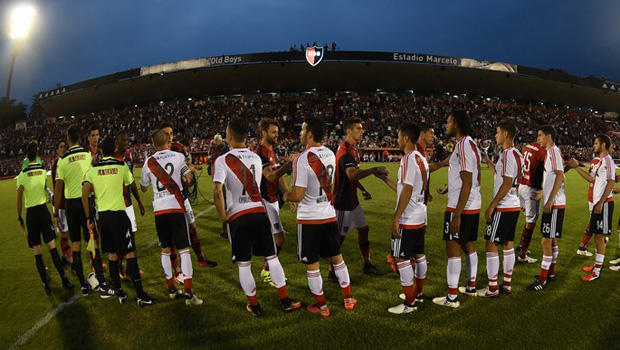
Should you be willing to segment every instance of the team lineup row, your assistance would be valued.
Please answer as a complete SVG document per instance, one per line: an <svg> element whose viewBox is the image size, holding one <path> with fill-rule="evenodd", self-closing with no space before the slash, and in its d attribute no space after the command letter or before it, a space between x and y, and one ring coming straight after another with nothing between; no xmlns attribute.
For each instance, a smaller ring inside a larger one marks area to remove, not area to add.
<svg viewBox="0 0 620 350"><path fill-rule="evenodd" d="M297 257L306 266L309 289L317 303L307 306L308 312L330 316L323 290L319 259L329 259L330 279L337 280L342 290L345 309L354 309L358 303L351 293L349 273L339 249L347 233L357 228L359 245L364 261L364 273L383 274L370 262L367 224L356 194L359 188L366 199L370 196L359 181L373 174L396 192L396 207L392 224L392 260L400 275L404 302L387 310L398 315L413 312L422 300L427 268L424 246L431 172L448 165L448 203L444 218L444 237L447 254L447 296L433 299L433 303L454 308L459 307L458 293L488 297L510 294L515 261L534 263L526 252L544 199L541 221L543 256L540 274L527 289L533 291L543 290L554 279L566 199L564 192L564 163L559 149L555 144L555 129L550 126L539 127L537 142L527 145L522 153L513 146L517 129L512 121L501 121L497 127L496 142L503 150L496 163L491 161L470 136L471 124L468 114L453 110L447 117L446 132L458 142L449 158L439 163L428 164L426 150L434 142L434 129L423 123L405 122L398 129L398 147L404 152L395 182L385 167L360 169L356 146L364 134L361 119L354 118L343 121L347 137L335 154L321 144L326 132L325 122L317 117L306 117L299 136L305 150L280 164L271 148L278 143L278 122L268 119L261 120L262 144L253 152L243 143L250 127L242 119L231 119L225 136L230 149L215 159L213 178L215 206L228 234L233 258L238 267L240 284L249 301L245 309L257 317L262 314L251 269L251 256L264 256L265 264L261 275L275 287L285 313L300 308L302 303L288 297L284 271L277 257L285 238L279 216L278 190L297 211ZM131 170L131 159L117 159L119 135L106 137L102 142L101 155L93 161L93 154L78 145L79 130L72 125L67 131L67 150L58 161L55 179L55 209L65 200L64 210L56 210L57 225L61 226L65 215L72 246L72 267L80 282L83 296L89 294L89 285L84 278L80 250L82 234L89 247L102 299L117 296L122 303L127 297L120 285L119 262L122 257L128 262L126 271L136 288L138 305L145 306L156 302L142 288L134 238L135 216L126 199L132 191L144 213ZM156 230L161 251L161 260L170 299L183 298L189 306L203 303L192 291L192 264L188 248L196 248L195 227L190 229L194 219L184 191L193 180L191 161L173 147L172 125L165 123L151 133L156 152L144 162L139 187L144 192L152 188ZM66 278L55 245L55 234L45 202L46 173L37 160L36 142L27 146L28 163L18 178L18 217L21 224L22 194L25 199L29 245L34 249L37 267L45 288L49 291L41 256L41 236L48 247L65 288L73 287ZM599 278L605 254L605 237L611 234L615 165L609 153L612 141L603 134L594 140L594 151L598 156L589 173L579 168L575 159L568 162L565 169L574 168L590 183L591 218L588 233L594 235L597 249L595 262L583 279L589 282ZM487 223L484 235L489 286L476 290L478 257L473 245L477 238L482 199L480 191L481 165L485 161L494 172L493 199L484 213ZM514 239L519 213L522 209L527 217L518 258L514 252ZM175 248L180 257L184 294L175 288ZM108 255L112 288L106 284L98 245ZM461 250L466 256L467 286L458 287L461 270ZM503 281L499 284L500 246L503 252ZM292 169L291 191L282 177ZM204 258L198 261L213 267L216 263Z"/></svg>

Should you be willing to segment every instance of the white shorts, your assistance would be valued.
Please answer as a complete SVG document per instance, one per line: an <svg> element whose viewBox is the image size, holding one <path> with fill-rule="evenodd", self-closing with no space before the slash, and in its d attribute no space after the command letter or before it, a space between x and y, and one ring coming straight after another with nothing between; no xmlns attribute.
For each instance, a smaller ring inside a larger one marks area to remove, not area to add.
<svg viewBox="0 0 620 350"><path fill-rule="evenodd" d="M269 220L271 224L271 233L275 235L284 231L282 225L281 220L279 215L280 209L278 201L271 203L272 202L263 201L266 209Z"/></svg>
<svg viewBox="0 0 620 350"><path fill-rule="evenodd" d="M66 213L65 209L59 209L58 212L58 216L60 224L55 230L59 233L64 233L68 232L68 227L67 222Z"/></svg>
<svg viewBox="0 0 620 350"><path fill-rule="evenodd" d="M133 233L137 232L137 223L134 209L133 205L126 207L125 211L130 221L131 225L131 229Z"/></svg>
<svg viewBox="0 0 620 350"><path fill-rule="evenodd" d="M336 210L337 224L338 230L340 235L345 236L350 231L368 226L361 205L359 205L351 211L344 211Z"/></svg>
<svg viewBox="0 0 620 350"><path fill-rule="evenodd" d="M526 217L526 222L536 224L540 211L541 200L534 200L533 198L536 194L537 191L535 189L525 185L519 185L518 192L521 207L522 207Z"/></svg>
<svg viewBox="0 0 620 350"><path fill-rule="evenodd" d="M185 199L184 203L185 207L185 214L188 225L193 224L195 221L195 217L193 211L193 210L189 201L189 199Z"/></svg>

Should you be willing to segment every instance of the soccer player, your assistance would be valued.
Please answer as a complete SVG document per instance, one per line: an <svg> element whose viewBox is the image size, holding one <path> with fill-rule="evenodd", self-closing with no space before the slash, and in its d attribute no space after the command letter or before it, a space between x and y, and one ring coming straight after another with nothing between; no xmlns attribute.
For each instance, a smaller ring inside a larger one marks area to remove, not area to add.
<svg viewBox="0 0 620 350"><path fill-rule="evenodd" d="M127 186L123 186L123 194L125 205L125 210L130 221L131 225L131 231L134 235L137 231L137 223L136 216L131 198L132 193L137 202L142 217L146 212L138 192L137 186L134 182ZM121 131L117 133L116 140L116 150L114 153L113 157L127 165L132 175L134 170L133 159L131 152L128 148L129 142L129 136L127 131ZM122 254L118 254L118 261L117 259L121 279L125 280L128 278L122 265L122 260L126 257Z"/></svg>
<svg viewBox="0 0 620 350"><path fill-rule="evenodd" d="M217 267L217 262L206 259L203 253L197 231L197 226L195 222L195 217L187 195L187 186L192 182L186 182L183 187L183 193L185 198L184 202L186 219L188 224L190 235L191 246L197 258L198 266L202 268L207 267ZM177 152L183 155L186 160L186 164L191 170L192 166L188 159L183 147L181 144L173 142L174 135L173 130L173 125L169 122L164 122L160 124L159 128L165 132L169 138L168 145L169 149L174 152ZM174 260L176 260L176 254L173 254Z"/></svg>
<svg viewBox="0 0 620 350"><path fill-rule="evenodd" d="M593 189L592 204L589 228L595 238L596 250L595 262L594 266L583 268L589 274L581 278L585 281L591 281L599 279L606 252L606 246L605 237L611 235L614 205L612 190L615 183L615 163L608 151L611 145L611 139L606 135L597 135L594 141L594 151L600 160L596 165L593 170L589 173L580 168L578 161L572 158L569 162L569 166L574 169L587 181L593 185Z"/></svg>
<svg viewBox="0 0 620 350"><path fill-rule="evenodd" d="M375 167L363 170L359 168L359 159L356 145L362 139L364 132L361 119L357 117L344 120L343 124L346 134L346 140L340 144L336 154L335 187L335 196L334 207L336 211L338 229L340 236L340 244L342 245L349 231L357 229L357 240L363 261L363 274L382 275L386 274L371 263L370 254L369 228L365 218L364 213L357 196L358 188L366 201L373 197L364 187L359 180L371 175L378 174L388 175L385 167ZM329 279L337 281L334 271L330 266Z"/></svg>
<svg viewBox="0 0 620 350"><path fill-rule="evenodd" d="M283 176L292 168L292 162L287 162L281 166L276 155L273 150L273 146L278 145L279 129L279 124L276 120L265 118L260 121L259 126L261 134L261 144L256 148L255 153L259 156L262 163L262 177L260 185L260 190L271 226L270 226L276 246L277 253L280 252L285 242L285 233L279 216L280 208L278 198L278 188L285 194L289 194L289 189ZM264 281L273 285L270 275L269 263L265 263L261 275ZM294 203L291 203L294 210Z"/></svg>
<svg viewBox="0 0 620 350"><path fill-rule="evenodd" d="M476 295L490 298L499 296L500 293L511 294L512 290L512 276L515 263L514 245L514 239L517 222L519 217L520 207L519 199L517 195L517 188L522 172L522 155L514 146L514 139L516 135L516 127L513 121L502 121L497 125L496 140L497 144L501 146L503 150L495 165L485 154L484 160L494 172L494 193L493 198L485 212L485 216L487 224L485 233L486 247L487 274L489 283L488 287L478 290ZM499 245L503 250L503 271L504 275L502 285L498 285L498 279L500 262L499 257Z"/></svg>
<svg viewBox="0 0 620 350"><path fill-rule="evenodd" d="M592 252L587 251L587 246L593 235L591 231L589 222L585 230L581 241L576 254L589 257L593 256ZM588 193L587 197L588 201L589 211L591 214L594 205L593 201L594 181L589 181L586 179L588 182ZM600 162L600 158L597 153L591 161L588 173L593 177L595 176L595 170ZM572 168L573 163L571 161L565 168L565 173ZM577 167L574 168L577 169Z"/></svg>
<svg viewBox="0 0 620 350"><path fill-rule="evenodd" d="M538 143L546 148L546 157L544 166L542 190L537 192L534 199L539 200L544 197L543 214L541 218L541 232L542 236L543 260L541 264L541 271L535 282L528 286L526 290L533 291L537 291L545 289L547 285L547 280L551 281L555 281L555 268L559 252L557 239L561 238L564 213L566 205L566 198L564 192L564 167L562 155L560 150L555 144L556 135L556 130L553 126L545 125L538 128Z"/></svg>
<svg viewBox="0 0 620 350"><path fill-rule="evenodd" d="M541 199L535 199L536 193L542 189L544 165L547 153L544 147L537 142L533 142L522 148L523 164L523 170L518 189L520 204L524 212L526 222L522 233L521 240L517 248L519 255L516 262L523 263L536 263L537 259L531 258L528 254L528 250L540 211Z"/></svg>
<svg viewBox="0 0 620 350"><path fill-rule="evenodd" d="M481 182L480 164L480 152L477 145L469 135L471 130L471 119L464 111L456 110L448 114L446 129L448 135L456 138L457 142L449 161L448 182L448 203L444 217L444 233L443 237L446 242L446 250L448 258L447 272L448 296L434 298L433 302L439 305L455 308L460 306L457 296L458 291L468 295L476 296L476 280L478 261L478 257L473 245L478 235L479 215L481 204L480 186ZM468 283L466 287L458 287L461 270L461 262L460 249L466 254L466 268Z"/></svg>
<svg viewBox="0 0 620 350"><path fill-rule="evenodd" d="M191 257L189 251L190 239L186 217L183 192L183 178L190 183L192 179L192 175L183 155L169 149L169 136L161 129L156 129L152 134L153 145L156 152L145 161L142 170L140 183L142 192L146 192L151 184L153 191L153 208L155 216L155 224L161 251L161 261L168 287L169 299L175 299L181 296L174 284L172 265L170 257L171 247L175 246L181 258L181 267L183 274L183 281L185 300L186 305L199 305L204 302L192 293L193 271Z"/></svg>
<svg viewBox="0 0 620 350"><path fill-rule="evenodd" d="M398 182L395 183L385 175L377 174L388 186L397 192L397 203L392 224L392 253L397 265L405 298L404 303L387 309L390 313L399 314L411 313L417 309L415 305L416 301L421 301L427 268L426 257L424 253L424 239L427 221L426 191L428 179L430 172L428 164L424 156L416 150L416 144L421 130L414 122L405 122L399 127L398 138L398 147L406 155L401 159L398 174ZM415 275L412 265L410 260L415 260Z"/></svg>
<svg viewBox="0 0 620 350"><path fill-rule="evenodd" d="M99 126L95 124L91 126L88 130L88 140L89 144L88 149L90 153L92 158L93 164L97 163L102 157L102 151L99 145L100 134L99 130L100 130Z"/></svg>
<svg viewBox="0 0 620 350"><path fill-rule="evenodd" d="M229 238L232 250L232 260L238 264L239 280L242 288L249 301L246 307L247 311L256 316L261 316L262 312L256 293L256 285L251 270L251 255L264 257L265 262L269 264L270 276L278 292L282 308L286 313L301 307L301 303L290 299L288 295L285 274L278 257L270 222L261 195L260 190L262 175L262 163L260 157L245 146L245 138L249 132L249 128L246 122L239 118L232 118L229 122L226 133L227 141L232 148L229 152L217 158L213 175L214 189L214 200L220 220L228 224ZM226 202L228 206L224 206L223 185L227 188Z"/></svg>
<svg viewBox="0 0 620 350"><path fill-rule="evenodd" d="M58 214L60 225L56 227L57 232L61 235L61 248L63 252L63 259L72 264L73 260L71 247L69 243L69 238L67 222L66 218L65 203L64 192L60 202L60 207L56 207L54 202L52 202L54 215ZM54 160L51 171L52 180L52 184L54 184L56 179L57 169L59 159L65 152L65 141L61 140L57 146L57 158Z"/></svg>
<svg viewBox="0 0 620 350"><path fill-rule="evenodd" d="M35 256L35 263L46 294L51 294L51 289L48 283L41 250L41 236L48 247L54 265L62 281L63 288L68 289L73 289L74 287L65 276L60 257L56 248L55 240L56 236L52 222L46 203L46 187L47 171L37 160L38 147L36 142L31 142L27 145L26 152L30 164L19 173L17 180L17 209L18 221L21 227L25 230L22 214L23 203L25 198L27 237L27 242L30 248L32 248Z"/></svg>
<svg viewBox="0 0 620 350"><path fill-rule="evenodd" d="M137 305L142 306L154 305L155 301L143 289L137 258L135 239L132 229L132 225L127 214L123 193L125 187L133 184L134 180L129 167L122 161L113 158L116 146L114 137L108 136L102 141L102 158L85 172L82 191L82 205L87 217L90 217L90 204L89 197L92 191L95 196L98 207L101 227L100 234L101 249L103 253L108 253L110 275L120 303L124 302L127 298L126 293L122 290L118 264L118 255L124 255L127 259L127 271L133 282L137 295ZM88 218L88 225L91 231L94 227L94 222Z"/></svg>
<svg viewBox="0 0 620 350"><path fill-rule="evenodd" d="M91 153L79 145L80 131L78 125L70 125L67 130L67 139L66 143L69 147L63 156L58 160L54 199L55 207L59 208L63 197L63 187L65 202L67 223L73 250L73 271L77 274L81 287L81 295L88 296L89 286L84 279L81 255L81 236L88 243L91 237L81 199L82 193L82 181L86 172L92 163ZM92 262L99 283L100 297L106 299L114 296L114 291L109 288L105 280L100 253L95 241L95 253L91 254ZM55 213L56 225L60 226L59 213ZM95 240L98 236L92 235Z"/></svg>
<svg viewBox="0 0 620 350"><path fill-rule="evenodd" d="M306 265L309 288L317 302L306 308L312 313L317 313L324 317L331 315L323 291L323 283L320 273L319 258L329 258L339 282L344 298L344 305L346 309L353 310L358 301L351 294L349 273L340 251L339 233L337 228L332 189L335 166L335 154L321 143L326 133L325 122L318 117L308 117L303 121L300 137L301 144L306 148L294 161L292 179L292 192L283 199L290 202L298 202L297 214L298 232L298 259Z"/></svg>
<svg viewBox="0 0 620 350"><path fill-rule="evenodd" d="M428 154L427 149L434 144L435 140L435 133L434 129L430 124L423 122L419 122L418 125L420 129L420 135L417 141L416 146L416 150L423 155L425 159L429 165L429 170L431 174L441 168L449 165L449 158L447 158L442 161L435 163L430 163L429 155ZM430 174L427 183L427 187L425 190L425 201L428 202L432 201L433 198L429 190L430 186Z"/></svg>

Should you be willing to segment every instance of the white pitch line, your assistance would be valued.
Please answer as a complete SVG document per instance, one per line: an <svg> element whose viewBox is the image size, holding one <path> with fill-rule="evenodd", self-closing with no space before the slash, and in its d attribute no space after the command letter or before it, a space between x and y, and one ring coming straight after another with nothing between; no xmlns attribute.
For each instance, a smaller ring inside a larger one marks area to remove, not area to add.
<svg viewBox="0 0 620 350"><path fill-rule="evenodd" d="M79 299L79 295L75 293L68 301L61 304L54 309L49 312L42 318L30 329L20 336L16 341L8 350L14 350L18 349L22 346L42 327L47 323L55 316L64 309L72 304ZM157 244L158 240L156 240L142 247L138 252L141 252L152 247ZM212 204L211 206L197 214L195 217L198 218L215 208Z"/></svg>

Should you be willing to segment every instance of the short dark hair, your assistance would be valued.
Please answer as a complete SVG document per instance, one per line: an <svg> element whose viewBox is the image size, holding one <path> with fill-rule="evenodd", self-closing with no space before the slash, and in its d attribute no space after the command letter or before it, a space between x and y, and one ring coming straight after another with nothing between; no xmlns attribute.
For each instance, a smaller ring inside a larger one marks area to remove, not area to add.
<svg viewBox="0 0 620 350"><path fill-rule="evenodd" d="M605 148L608 150L611 146L612 142L609 136L602 134L596 136L595 139L598 139L599 143L604 144L605 144Z"/></svg>
<svg viewBox="0 0 620 350"><path fill-rule="evenodd" d="M506 119L503 119L498 125L498 127L502 130L507 132L510 139L514 139L516 135L517 131L516 125L515 125L514 121Z"/></svg>
<svg viewBox="0 0 620 350"><path fill-rule="evenodd" d="M230 133L234 140L238 142L243 142L247 136L249 131L248 125L246 121L238 117L234 117L229 120L228 127Z"/></svg>
<svg viewBox="0 0 620 350"><path fill-rule="evenodd" d="M471 129L471 120L469 116L465 111L461 110L453 110L450 114L455 122L456 123L461 135L466 136L470 135Z"/></svg>
<svg viewBox="0 0 620 350"><path fill-rule="evenodd" d="M31 138L30 136L29 142L38 142L38 140L36 136L32 136Z"/></svg>
<svg viewBox="0 0 620 350"><path fill-rule="evenodd" d="M103 156L113 156L116 149L116 138L111 135L107 135L103 140L101 144L101 147Z"/></svg>
<svg viewBox="0 0 620 350"><path fill-rule="evenodd" d="M415 145L417 143L420 133L420 128L415 122L411 121L406 121L401 124L399 128L399 132L404 136L408 136L410 142Z"/></svg>
<svg viewBox="0 0 620 350"><path fill-rule="evenodd" d="M361 118L355 116L344 120L343 125L345 130L350 129L352 129L355 124L361 124L362 122Z"/></svg>
<svg viewBox="0 0 620 350"><path fill-rule="evenodd" d="M37 157L38 151L38 146L36 142L31 142L33 141L29 142L26 148L26 152L28 160L31 161L35 161Z"/></svg>
<svg viewBox="0 0 620 350"><path fill-rule="evenodd" d="M93 124L95 125L90 126L88 130L88 134L90 137L90 133L95 130L100 131L100 128L98 124Z"/></svg>
<svg viewBox="0 0 620 350"><path fill-rule="evenodd" d="M64 140L59 140L57 143L57 150L58 148L59 147L61 143L65 143L66 145L66 141Z"/></svg>
<svg viewBox="0 0 620 350"><path fill-rule="evenodd" d="M153 141L153 145L156 147L161 147L166 145L168 141L168 136L162 129L158 128L159 129L156 129L151 132L151 136Z"/></svg>
<svg viewBox="0 0 620 350"><path fill-rule="evenodd" d="M419 122L417 123L420 130L420 132L426 132L430 130L430 129L434 129L434 127L428 123L424 122Z"/></svg>
<svg viewBox="0 0 620 350"><path fill-rule="evenodd" d="M279 129L280 125L279 122L274 119L270 118L263 118L262 120L261 118L259 125L260 131L263 131L268 132L270 126L273 125L277 126Z"/></svg>
<svg viewBox="0 0 620 350"><path fill-rule="evenodd" d="M79 142L80 138L80 133L81 133L80 129L77 125L73 124L68 127L67 132L67 137L70 142L75 144Z"/></svg>
<svg viewBox="0 0 620 350"><path fill-rule="evenodd" d="M157 127L157 129L161 129L160 130L168 127L172 128L174 130L173 124L171 122L167 121L162 121Z"/></svg>
<svg viewBox="0 0 620 350"><path fill-rule="evenodd" d="M313 136L313 140L316 142L321 142L325 136L326 130L326 125L322 118L311 116L304 119L304 123L306 123L306 131L311 132Z"/></svg>
<svg viewBox="0 0 620 350"><path fill-rule="evenodd" d="M546 135L551 135L552 140L555 142L557 133L555 128L553 126L549 125L543 125L538 128L538 131L540 131L544 133Z"/></svg>
<svg viewBox="0 0 620 350"><path fill-rule="evenodd" d="M128 131L126 130L122 130L120 131L115 135L118 137L122 135L126 135L127 134L128 136Z"/></svg>

